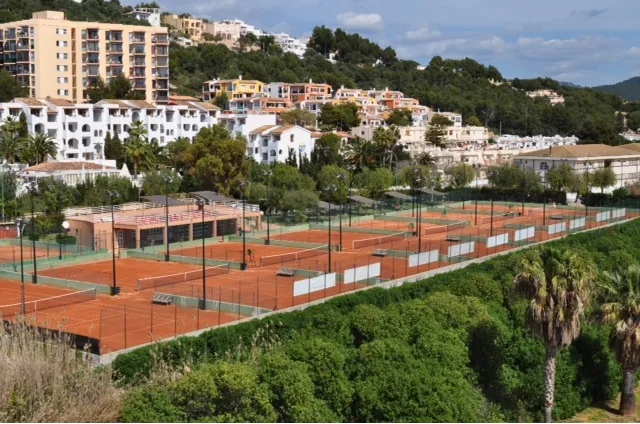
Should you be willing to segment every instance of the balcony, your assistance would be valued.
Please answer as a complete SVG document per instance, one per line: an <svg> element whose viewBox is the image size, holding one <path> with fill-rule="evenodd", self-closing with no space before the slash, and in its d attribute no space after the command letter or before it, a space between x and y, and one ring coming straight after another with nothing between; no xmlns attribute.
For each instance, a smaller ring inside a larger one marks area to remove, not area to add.
<svg viewBox="0 0 640 424"><path fill-rule="evenodd" d="M100 58L99 54L90 54L88 55L87 56L86 63L95 64L100 63Z"/></svg>
<svg viewBox="0 0 640 424"><path fill-rule="evenodd" d="M111 31L106 37L107 40L114 41L119 41L119 42L123 41L123 39L122 32L115 32Z"/></svg>
<svg viewBox="0 0 640 424"><path fill-rule="evenodd" d="M4 33L4 38L7 39L15 39L16 37L17 32L16 34L15 28L10 30L6 30Z"/></svg>
<svg viewBox="0 0 640 424"><path fill-rule="evenodd" d="M133 66L138 67L142 67L146 66L146 62L144 57L135 57L133 62Z"/></svg>
<svg viewBox="0 0 640 424"><path fill-rule="evenodd" d="M111 65L121 65L123 64L123 60L121 56L114 56L110 58L109 59L107 63Z"/></svg>
<svg viewBox="0 0 640 424"><path fill-rule="evenodd" d="M123 51L123 49L122 44L111 44L108 50L110 54L118 53L122 53Z"/></svg>
<svg viewBox="0 0 640 424"><path fill-rule="evenodd" d="M27 52L21 52L23 53L18 53L16 56L16 61L19 62L30 62L30 59L31 55Z"/></svg>
<svg viewBox="0 0 640 424"><path fill-rule="evenodd" d="M136 69L132 72L129 73L135 78L145 78L146 76L146 72L145 74L144 69L140 70L141 69Z"/></svg>
<svg viewBox="0 0 640 424"><path fill-rule="evenodd" d="M11 55L7 55L5 54L3 59L3 63L6 64L11 64L16 63L16 58L15 54Z"/></svg>
<svg viewBox="0 0 640 424"><path fill-rule="evenodd" d="M91 76L95 76L99 75L99 67L97 66L91 66L87 68L87 75Z"/></svg>
<svg viewBox="0 0 640 424"><path fill-rule="evenodd" d="M165 34L157 34L153 36L152 41L153 43L160 44L168 44L169 40L168 41L168 36Z"/></svg>
<svg viewBox="0 0 640 424"><path fill-rule="evenodd" d="M153 76L154 76L158 78L168 78L169 76L169 70L167 69L158 69L153 72Z"/></svg>
<svg viewBox="0 0 640 424"><path fill-rule="evenodd" d="M159 46L154 48L153 53L154 54L157 56L168 56L168 49L167 47L163 47Z"/></svg>
<svg viewBox="0 0 640 424"><path fill-rule="evenodd" d="M4 43L3 50L6 51L15 51L16 49L16 43L11 41L9 42Z"/></svg>
<svg viewBox="0 0 640 424"><path fill-rule="evenodd" d="M16 42L15 49L18 50L28 50L33 47L31 46L30 45L29 40L20 40L17 44Z"/></svg>
<svg viewBox="0 0 640 424"><path fill-rule="evenodd" d="M88 42L87 45L87 51L92 52L98 52L100 51L100 47L98 42Z"/></svg>
<svg viewBox="0 0 640 424"><path fill-rule="evenodd" d="M135 46L130 47L130 53L137 55L143 55L145 54L145 50L144 46Z"/></svg>
<svg viewBox="0 0 640 424"><path fill-rule="evenodd" d="M135 89L146 89L146 83L144 79L137 79L139 80L134 80L132 86Z"/></svg>
<svg viewBox="0 0 640 424"><path fill-rule="evenodd" d="M99 40L99 31L97 30L88 30L87 33L87 39L92 40Z"/></svg>
<svg viewBox="0 0 640 424"><path fill-rule="evenodd" d="M158 67L168 67L169 65L169 63L168 58L154 58L153 61L152 65Z"/></svg>
<svg viewBox="0 0 640 424"><path fill-rule="evenodd" d="M146 35L137 33L130 37L130 42L134 43L135 44L145 43L145 36Z"/></svg>
<svg viewBox="0 0 640 424"><path fill-rule="evenodd" d="M156 93L158 94L154 94L153 99L158 102L167 102L168 100L168 94L164 93Z"/></svg>

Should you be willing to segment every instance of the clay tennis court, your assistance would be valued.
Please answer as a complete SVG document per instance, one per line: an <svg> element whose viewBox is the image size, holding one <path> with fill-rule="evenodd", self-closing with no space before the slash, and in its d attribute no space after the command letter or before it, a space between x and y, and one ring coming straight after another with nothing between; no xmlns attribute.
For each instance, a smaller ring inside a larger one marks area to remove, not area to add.
<svg viewBox="0 0 640 424"><path fill-rule="evenodd" d="M121 287L123 292L134 291L137 289L137 280L142 278L157 277L190 271L196 271L201 270L201 266L178 263L129 258L116 259L116 282L118 287ZM101 261L55 268L43 269L38 270L39 275L43 275L63 279L111 286L113 281L112 272L112 261Z"/></svg>
<svg viewBox="0 0 640 424"><path fill-rule="evenodd" d="M206 295L208 301L219 301L233 305L238 304L270 310L275 310L305 303L307 301L293 296L293 286L295 281L306 279L308 277L297 275L293 277L279 276L277 274L281 267L277 265L265 267L249 268L245 271L233 270L228 274L217 275L206 279ZM189 281L166 285L156 288L158 292L201 299L203 290L203 278L195 278ZM318 299L363 287L355 284L344 285L339 282L336 287L328 288L324 291L311 293L312 300ZM293 264L284 264L288 266Z"/></svg>
<svg viewBox="0 0 640 424"><path fill-rule="evenodd" d="M8 245L0 246L0 263L9 263L20 264L21 258L20 246ZM47 258L52 259L59 259L59 252L58 248L53 249L48 249L36 248L36 253L35 257L38 259L43 259ZM23 240L22 256L25 261L33 259L34 256L32 246L30 242L26 240ZM63 252L62 250L63 257L69 254L75 253L75 246L73 246L74 251L72 252L65 250L63 245Z"/></svg>
<svg viewBox="0 0 640 424"><path fill-rule="evenodd" d="M282 240L302 242L327 245L328 244L335 246L340 244L340 233L338 229L334 227L332 222L331 238L329 241L329 234L328 230L312 230L282 234L271 238L278 240ZM342 237L343 249L347 249L352 247L354 241L359 240L363 240L378 237L380 234L358 233L344 231L343 227Z"/></svg>
<svg viewBox="0 0 640 424"><path fill-rule="evenodd" d="M242 243L230 242L218 243L205 246L205 258L242 263L243 259L243 247ZM303 248L277 246L273 245L263 245L247 243L246 246L247 252L246 261L250 264L249 250L251 250L256 263L260 264L263 257L268 257L301 251L305 249ZM194 257L202 257L202 246L199 246L177 250L172 250L171 255Z"/></svg>
<svg viewBox="0 0 640 424"><path fill-rule="evenodd" d="M2 295L0 298L0 315L5 318L21 312L21 282L12 280L0 279L0 292ZM41 299L57 296L66 295L74 292L71 290L48 286L32 284L28 275L25 274L25 301L30 302Z"/></svg>

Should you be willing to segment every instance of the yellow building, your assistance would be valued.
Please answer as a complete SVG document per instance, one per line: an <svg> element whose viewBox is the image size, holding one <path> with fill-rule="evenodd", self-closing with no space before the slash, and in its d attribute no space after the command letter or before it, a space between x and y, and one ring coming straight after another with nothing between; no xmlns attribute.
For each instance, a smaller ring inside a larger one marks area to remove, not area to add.
<svg viewBox="0 0 640 424"><path fill-rule="evenodd" d="M223 93L226 93L229 99L236 99L248 97L254 97L263 94L264 85L261 81L253 80L243 80L241 75L238 79L224 80L214 80L203 82L203 101L211 101Z"/></svg>
<svg viewBox="0 0 640 424"><path fill-rule="evenodd" d="M134 89L143 93L147 101L167 101L169 93L169 61L168 56L169 42L166 28L72 21L66 20L63 12L51 11L33 13L32 19L0 24L0 40L2 48L0 67L15 75L18 82L29 89L30 96L40 98L60 98L78 103L87 99L87 88L95 84L99 75L106 81L122 73L130 79Z"/></svg>
<svg viewBox="0 0 640 424"><path fill-rule="evenodd" d="M192 41L200 41L202 40L205 24L202 19L192 18L188 16L183 17L175 14L168 14L163 17L163 22L168 25L172 25L176 30L184 32Z"/></svg>

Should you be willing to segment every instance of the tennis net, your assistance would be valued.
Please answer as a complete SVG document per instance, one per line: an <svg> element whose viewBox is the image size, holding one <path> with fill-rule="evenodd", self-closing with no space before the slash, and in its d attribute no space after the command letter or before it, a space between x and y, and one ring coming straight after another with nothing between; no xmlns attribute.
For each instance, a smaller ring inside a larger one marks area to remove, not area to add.
<svg viewBox="0 0 640 424"><path fill-rule="evenodd" d="M297 252L286 253L282 254L266 256L261 257L260 262L260 266L266 266L276 264L282 264L288 262L292 262L297 260L320 256L327 254L328 245L323 245L325 246L321 246Z"/></svg>
<svg viewBox="0 0 640 424"><path fill-rule="evenodd" d="M95 288L87 290L46 298L25 302L24 309L26 314L72 305L96 299L97 293ZM10 318L22 313L22 303L7 305L0 305L0 316L3 318Z"/></svg>
<svg viewBox="0 0 640 424"><path fill-rule="evenodd" d="M137 280L137 291L139 291L188 281L201 279L203 275L202 269L155 277L150 277ZM217 266L204 268L204 273L206 277L209 277L226 274L230 273L230 264L226 264Z"/></svg>
<svg viewBox="0 0 640 424"><path fill-rule="evenodd" d="M354 240L352 244L353 250L357 249L373 246L401 241L404 241L407 237L407 232L400 232L400 233L360 240Z"/></svg>
<svg viewBox="0 0 640 424"><path fill-rule="evenodd" d="M422 230L422 235L428 235L432 234L445 233L453 230L467 227L468 223L465 221L461 221L450 224L424 228Z"/></svg>

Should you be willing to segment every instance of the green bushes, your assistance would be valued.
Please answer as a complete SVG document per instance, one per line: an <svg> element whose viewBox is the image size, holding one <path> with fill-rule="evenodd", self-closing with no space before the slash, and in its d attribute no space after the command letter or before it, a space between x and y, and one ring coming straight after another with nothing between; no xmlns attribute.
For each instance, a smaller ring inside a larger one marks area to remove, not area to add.
<svg viewBox="0 0 640 424"><path fill-rule="evenodd" d="M141 382L151 371L156 356L177 367L186 362L198 363L191 373L176 382L160 386L141 386L128 397L122 418L127 421L182 420L214 420L341 421L454 421L535 420L542 419L544 346L530 337L523 325L526 302L513 297L511 288L518 254L513 254L389 290L373 289L338 298L306 309L206 332L200 336L140 349L118 357L114 364L120 378L129 383ZM622 374L608 347L608 327L587 323L580 337L558 357L555 413L557 418L565 418L593 403L608 400L617 394ZM601 270L613 269L620 263L636 263L640 253L640 222L632 222L611 228L575 235L553 242L557 248L572 247ZM232 413L227 408L229 401L217 395L221 382L210 370L221 366L240 367L252 383L242 389L256 400ZM186 395L189 381L203 379L212 387L207 393ZM189 402L203 397L209 409L198 409ZM269 401L263 401L263 390Z"/></svg>

